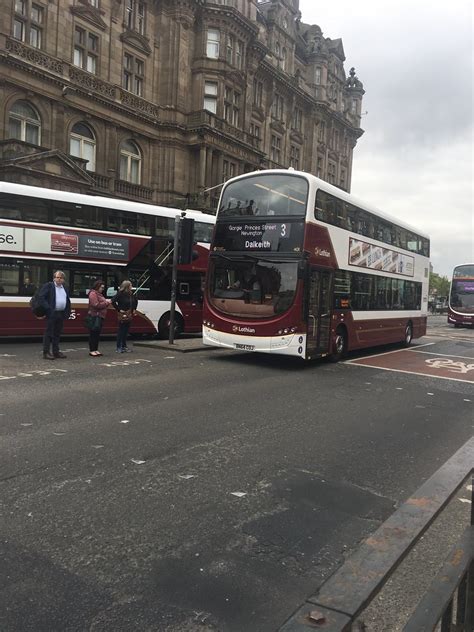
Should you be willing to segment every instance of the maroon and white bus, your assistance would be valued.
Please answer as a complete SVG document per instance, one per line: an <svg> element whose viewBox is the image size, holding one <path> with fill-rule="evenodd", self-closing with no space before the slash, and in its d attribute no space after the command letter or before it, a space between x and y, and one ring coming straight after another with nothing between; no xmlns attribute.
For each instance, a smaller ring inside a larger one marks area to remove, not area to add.
<svg viewBox="0 0 474 632"><path fill-rule="evenodd" d="M4 182L0 182L0 336L21 336L41 334L45 324L34 317L29 306L30 296L45 282L52 279L53 271L59 268L64 271L71 295L72 313L64 328L64 334L85 334L83 320L87 312L88 292L94 280L100 278L105 281L107 296L112 297L123 279L131 279L139 303L138 314L132 325L131 333L168 335L171 288L171 268L175 218L181 210L131 202L123 200L72 193ZM176 321L177 332L201 332L203 283L208 261L209 248L215 217L196 211L186 211L186 216L194 220L193 262L178 267ZM111 308L104 324L103 333L115 333L117 325L115 311Z"/></svg>
<svg viewBox="0 0 474 632"><path fill-rule="evenodd" d="M453 273L448 300L448 323L453 324L455 327L468 326L474 327L474 263L469 264L462 264L455 267Z"/></svg>
<svg viewBox="0 0 474 632"><path fill-rule="evenodd" d="M222 190L210 255L203 316L203 339L205 344L233 349L291 355L305 359L328 356L337 359L349 350L395 342L410 344L412 338L426 334L429 275L429 238L419 231L357 200L352 196L310 174L289 169L261 171L242 175L228 181Z"/></svg>

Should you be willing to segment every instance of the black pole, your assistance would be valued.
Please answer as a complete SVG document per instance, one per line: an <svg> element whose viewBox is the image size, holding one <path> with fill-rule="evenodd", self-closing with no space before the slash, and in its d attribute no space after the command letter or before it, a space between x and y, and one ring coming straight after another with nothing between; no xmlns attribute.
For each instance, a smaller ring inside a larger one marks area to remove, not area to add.
<svg viewBox="0 0 474 632"><path fill-rule="evenodd" d="M175 312L177 289L177 275L178 255L178 251L180 240L180 232L181 226L180 217L179 215L175 217L174 251L173 252L172 277L171 292L170 319L169 324L169 343L170 345L174 344L174 334Z"/></svg>

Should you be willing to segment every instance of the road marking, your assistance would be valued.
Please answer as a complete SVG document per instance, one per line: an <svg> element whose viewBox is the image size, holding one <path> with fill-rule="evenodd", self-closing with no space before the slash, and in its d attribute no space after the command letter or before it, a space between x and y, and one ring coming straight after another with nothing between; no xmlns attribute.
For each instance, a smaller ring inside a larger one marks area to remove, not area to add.
<svg viewBox="0 0 474 632"><path fill-rule="evenodd" d="M425 351L418 351L418 350L414 348L415 349L405 349L408 351L414 351L418 353L420 353L438 356L442 356L452 358L457 358L466 359L474 361L474 358L471 356L461 356L450 354L437 353Z"/></svg>
<svg viewBox="0 0 474 632"><path fill-rule="evenodd" d="M151 363L152 361L145 359L138 359L134 360L114 361L107 363L99 363L100 366L112 367L121 366L126 366L137 365L143 362L147 363Z"/></svg>
<svg viewBox="0 0 474 632"><path fill-rule="evenodd" d="M11 376L6 376L0 375L0 380L8 380L20 378L39 376L45 376L50 375L54 372L58 372L67 373L68 371L64 369L49 369L48 371L42 370L33 370L28 373L24 372L20 372L15 375Z"/></svg>
<svg viewBox="0 0 474 632"><path fill-rule="evenodd" d="M459 360L459 356L448 357L446 353L441 356L415 348L394 351L346 361L345 363L385 370L415 375L421 375L450 380L474 383L474 362L468 363ZM437 356L425 359L426 354ZM452 373L458 374L455 378ZM472 361L474 358L466 358Z"/></svg>
<svg viewBox="0 0 474 632"><path fill-rule="evenodd" d="M448 377L427 373L397 369L379 366L375 365L363 364L352 361L347 361L346 364L352 364L356 366L360 366L370 368L374 368L376 369L403 373L413 375L417 375L425 377L433 377L437 379L442 379L454 381L466 382L470 382L472 381L458 378ZM474 383L473 379L472 383Z"/></svg>

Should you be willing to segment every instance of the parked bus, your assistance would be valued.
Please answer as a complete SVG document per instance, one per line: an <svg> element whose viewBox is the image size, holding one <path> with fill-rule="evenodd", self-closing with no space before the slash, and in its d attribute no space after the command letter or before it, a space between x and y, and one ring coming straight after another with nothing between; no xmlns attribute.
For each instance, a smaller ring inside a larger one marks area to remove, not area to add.
<svg viewBox="0 0 474 632"><path fill-rule="evenodd" d="M312 175L290 169L261 171L242 175L228 181L222 190L210 255L203 316L203 339L205 344L243 350L282 354L308 359L327 356L338 359L347 351L381 344L401 342L408 346L413 338L426 334L429 275L429 238L420 232L358 201L352 196Z"/></svg>
<svg viewBox="0 0 474 632"><path fill-rule="evenodd" d="M171 289L171 269L175 218L180 210L110 198L79 194L4 182L0 183L0 336L39 335L44 330L44 323L33 316L29 304L30 298L41 285L51 279L55 268L63 270L71 293L72 313L64 328L64 334L86 333L83 323L87 310L88 292L94 280L100 278L105 281L107 297L112 297L123 279L130 279L139 302L138 313L132 324L132 333L168 336ZM201 332L203 282L207 266L210 242L215 217L197 211L186 211L186 217L194 219L193 262L178 267L176 318L176 332ZM103 334L116 332L117 322L114 310L110 307L103 328Z"/></svg>
<svg viewBox="0 0 474 632"><path fill-rule="evenodd" d="M474 264L463 264L455 267L453 272L448 301L448 323L453 324L455 327L468 326L474 327Z"/></svg>

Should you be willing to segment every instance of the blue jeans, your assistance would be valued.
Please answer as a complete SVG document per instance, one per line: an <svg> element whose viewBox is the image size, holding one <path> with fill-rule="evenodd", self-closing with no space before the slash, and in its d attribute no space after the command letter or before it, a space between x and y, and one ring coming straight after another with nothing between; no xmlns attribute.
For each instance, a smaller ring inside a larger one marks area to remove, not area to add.
<svg viewBox="0 0 474 632"><path fill-rule="evenodd" d="M117 349L122 349L127 347L126 342L128 333L130 326L130 321L126 322L119 323L118 328L116 344L117 344Z"/></svg>

